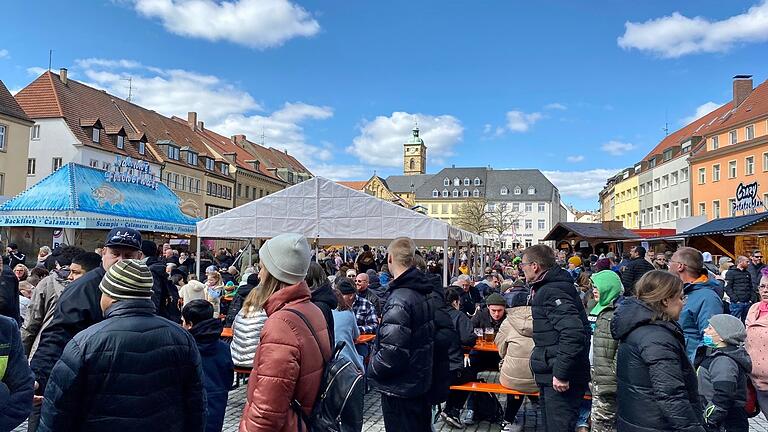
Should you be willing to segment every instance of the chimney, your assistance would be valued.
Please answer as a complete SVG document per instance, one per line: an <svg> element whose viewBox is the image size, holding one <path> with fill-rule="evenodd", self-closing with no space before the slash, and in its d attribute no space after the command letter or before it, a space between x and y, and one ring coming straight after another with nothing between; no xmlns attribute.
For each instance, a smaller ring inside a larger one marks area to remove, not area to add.
<svg viewBox="0 0 768 432"><path fill-rule="evenodd" d="M246 140L246 135L242 134L237 134L239 135L235 135L231 136L231 140L237 145L243 147L244 144Z"/></svg>
<svg viewBox="0 0 768 432"><path fill-rule="evenodd" d="M60 81L65 85L67 84L68 80L67 73L67 69L65 68L61 68L60 71Z"/></svg>
<svg viewBox="0 0 768 432"><path fill-rule="evenodd" d="M195 130L197 125L197 113L195 112L188 112L188 126L193 130Z"/></svg>
<svg viewBox="0 0 768 432"><path fill-rule="evenodd" d="M198 130L202 131L206 130L204 128L204 122L202 121L198 121L197 124Z"/></svg>
<svg viewBox="0 0 768 432"><path fill-rule="evenodd" d="M736 108L749 96L753 89L753 84L752 75L735 75L733 78L733 108Z"/></svg>

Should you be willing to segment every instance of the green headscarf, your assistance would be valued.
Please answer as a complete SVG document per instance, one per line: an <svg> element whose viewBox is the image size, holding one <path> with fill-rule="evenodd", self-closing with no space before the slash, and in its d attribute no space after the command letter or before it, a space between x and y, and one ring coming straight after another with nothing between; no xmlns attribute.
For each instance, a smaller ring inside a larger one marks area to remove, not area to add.
<svg viewBox="0 0 768 432"><path fill-rule="evenodd" d="M615 272L609 269L607 269L602 271L592 274L590 278L593 284L599 292L599 299L597 305L591 310L590 315L599 315L600 312L615 301L623 291L623 286L619 277Z"/></svg>

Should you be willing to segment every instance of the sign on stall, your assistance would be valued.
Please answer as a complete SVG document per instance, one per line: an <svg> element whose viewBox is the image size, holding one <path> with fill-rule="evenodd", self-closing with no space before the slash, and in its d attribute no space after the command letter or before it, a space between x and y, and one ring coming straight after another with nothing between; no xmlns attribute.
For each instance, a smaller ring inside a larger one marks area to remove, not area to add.
<svg viewBox="0 0 768 432"><path fill-rule="evenodd" d="M107 182L117 182L137 184L156 190L159 187L151 170L149 163L145 161L132 159L131 157L122 157L117 155L114 163L110 165L109 169L105 173L105 178Z"/></svg>
<svg viewBox="0 0 768 432"><path fill-rule="evenodd" d="M757 181L747 184L739 183L736 190L736 200L732 203L731 214L734 214L738 211L744 211L755 210L766 205L759 197L758 190L759 185Z"/></svg>

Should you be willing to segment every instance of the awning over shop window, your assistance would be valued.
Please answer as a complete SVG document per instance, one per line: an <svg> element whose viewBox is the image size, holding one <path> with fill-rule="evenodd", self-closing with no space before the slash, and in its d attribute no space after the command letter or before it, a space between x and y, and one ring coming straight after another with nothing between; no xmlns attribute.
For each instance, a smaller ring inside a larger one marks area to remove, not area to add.
<svg viewBox="0 0 768 432"><path fill-rule="evenodd" d="M195 234L195 223L201 219L182 212L182 207L196 207L182 204L180 198L163 183L148 184L142 176L110 172L90 167L69 163L28 189L0 206L0 226L21 226L88 229L110 229L117 226L127 226L138 230L179 234Z"/></svg>

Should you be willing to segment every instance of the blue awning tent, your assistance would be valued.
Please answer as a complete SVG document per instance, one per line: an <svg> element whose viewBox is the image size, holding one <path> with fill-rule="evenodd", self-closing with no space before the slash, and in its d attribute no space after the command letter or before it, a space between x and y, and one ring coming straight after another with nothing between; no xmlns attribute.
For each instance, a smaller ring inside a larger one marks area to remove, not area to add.
<svg viewBox="0 0 768 432"><path fill-rule="evenodd" d="M123 175L73 163L69 163L15 197L0 205L0 226L14 226L85 229L109 229L120 226L126 226L142 231L182 234L195 234L196 222L200 220L181 212L181 199L163 183L143 184L141 176Z"/></svg>
<svg viewBox="0 0 768 432"><path fill-rule="evenodd" d="M727 218L721 218L710 221L677 235L679 237L689 237L706 236L720 234L730 234L739 232L752 225L768 220L768 211L759 213Z"/></svg>

